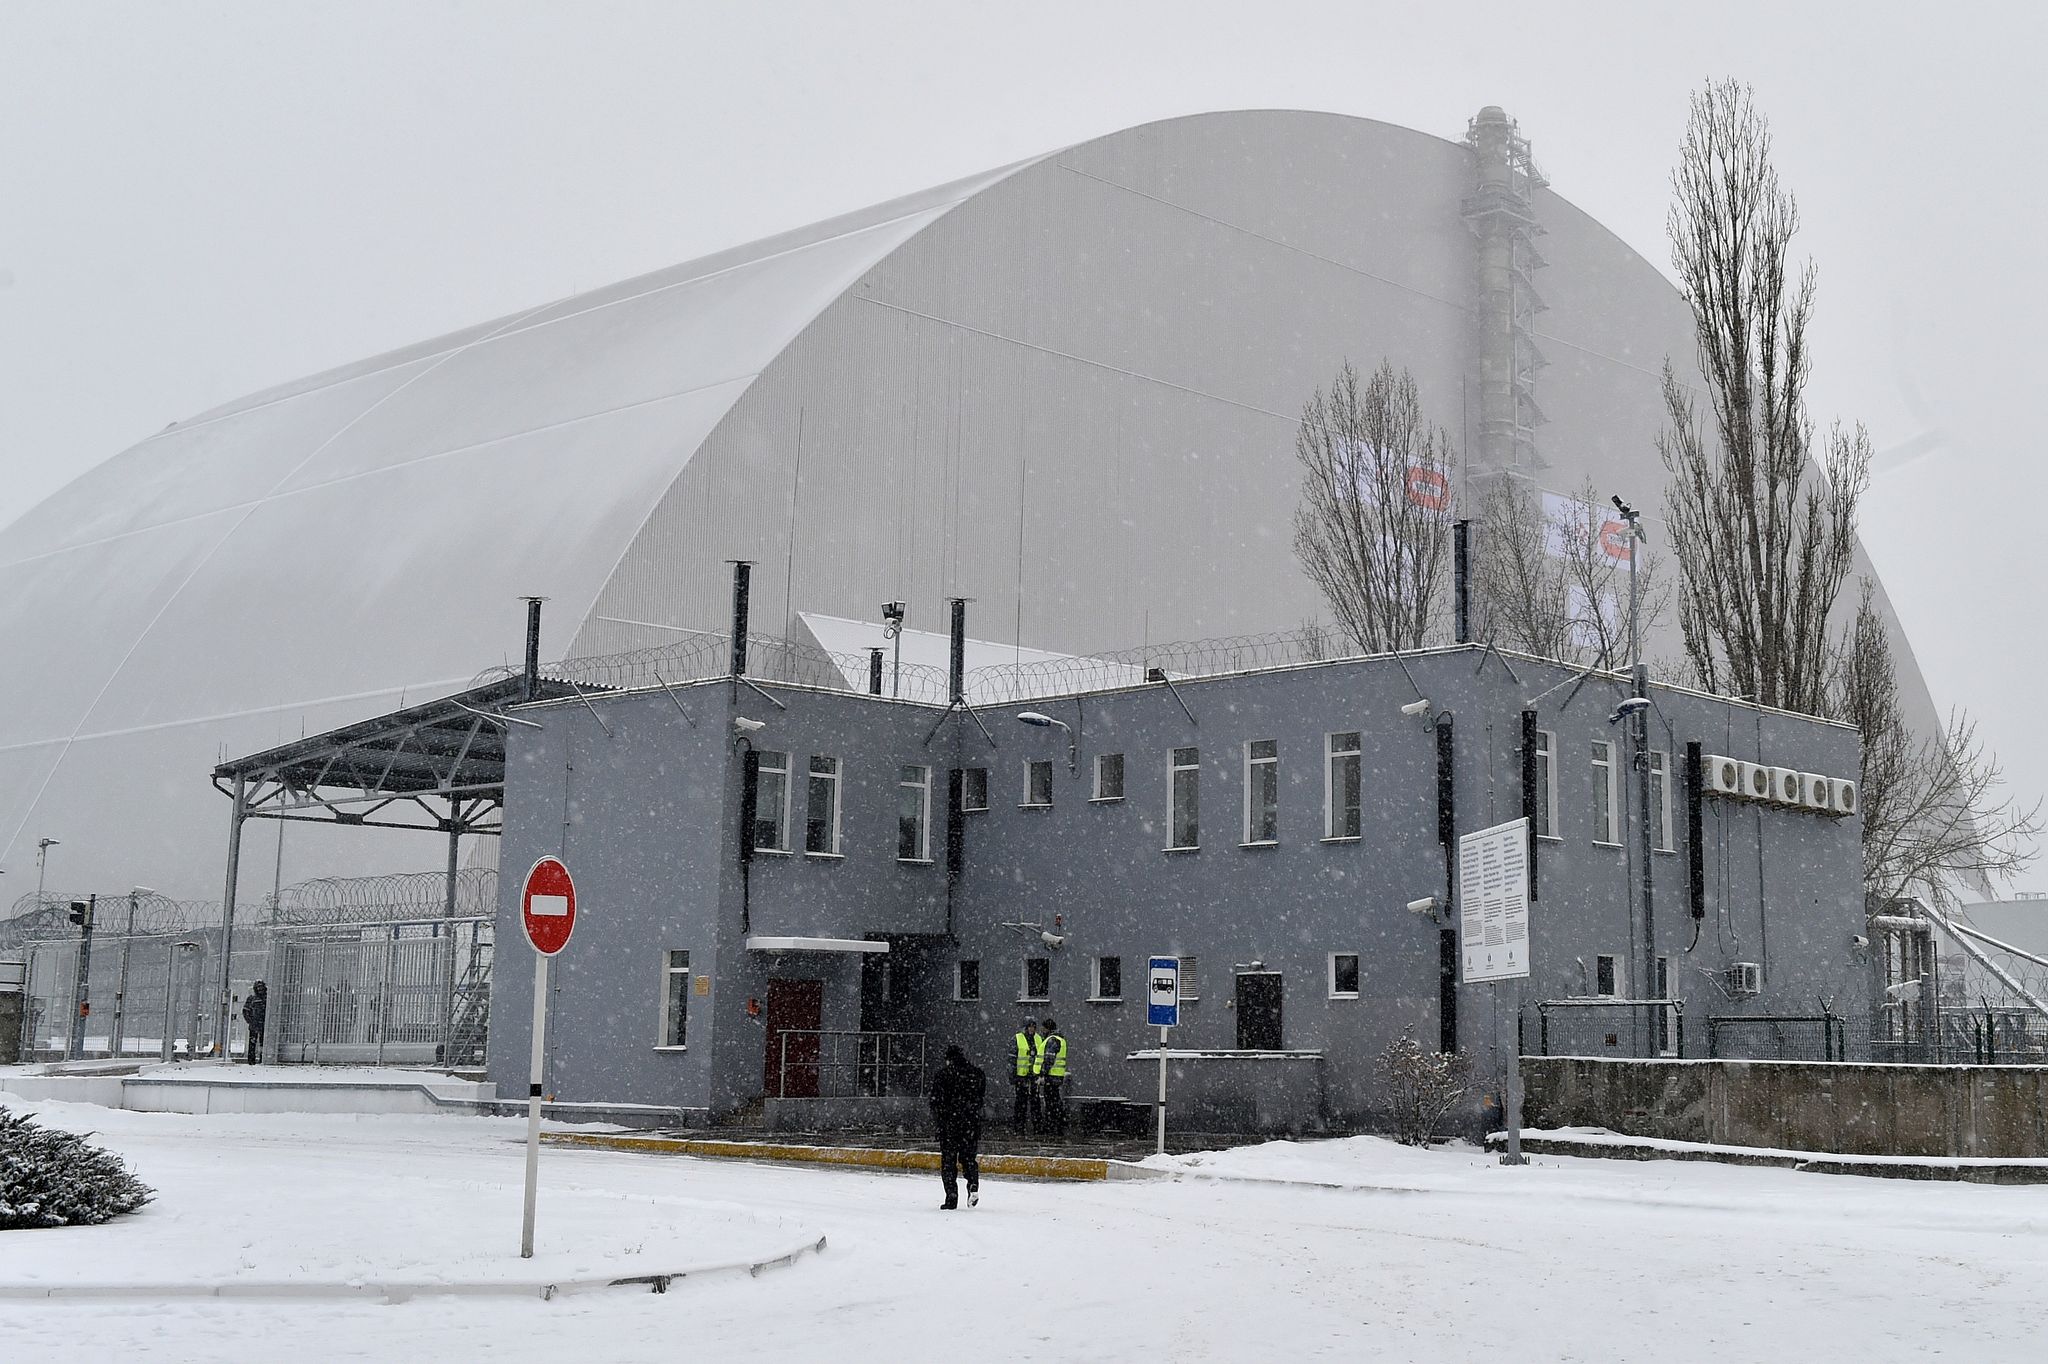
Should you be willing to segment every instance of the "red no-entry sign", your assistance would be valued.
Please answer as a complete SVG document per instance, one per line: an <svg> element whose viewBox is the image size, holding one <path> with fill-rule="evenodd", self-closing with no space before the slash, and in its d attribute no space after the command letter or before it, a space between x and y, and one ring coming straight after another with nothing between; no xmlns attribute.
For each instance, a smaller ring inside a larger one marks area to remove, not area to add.
<svg viewBox="0 0 2048 1364"><path fill-rule="evenodd" d="M522 920L527 937L537 952L550 957L562 951L572 935L576 914L575 890L569 871L560 860L552 856L543 856L534 863L525 880L522 897Z"/></svg>

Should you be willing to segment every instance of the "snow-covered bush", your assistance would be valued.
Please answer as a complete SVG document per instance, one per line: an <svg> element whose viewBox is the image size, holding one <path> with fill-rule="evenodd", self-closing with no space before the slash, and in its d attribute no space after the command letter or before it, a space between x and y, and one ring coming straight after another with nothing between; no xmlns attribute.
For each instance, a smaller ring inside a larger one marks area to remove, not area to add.
<svg viewBox="0 0 2048 1364"><path fill-rule="evenodd" d="M42 1127L26 1116L0 1109L0 1230L100 1224L141 1207L154 1196L152 1190L129 1173L121 1159L92 1145L82 1136Z"/></svg>
<svg viewBox="0 0 2048 1364"><path fill-rule="evenodd" d="M1427 1050L1406 1033L1389 1044L1376 1059L1376 1069L1387 1096L1396 1138L1405 1145L1424 1145L1434 1138L1444 1117L1469 1093L1470 1059L1466 1056Z"/></svg>

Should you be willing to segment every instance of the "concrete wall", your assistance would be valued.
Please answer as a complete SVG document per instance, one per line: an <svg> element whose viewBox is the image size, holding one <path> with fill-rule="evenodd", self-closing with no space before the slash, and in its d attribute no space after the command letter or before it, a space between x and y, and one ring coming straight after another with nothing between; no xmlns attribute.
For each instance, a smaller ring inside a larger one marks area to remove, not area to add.
<svg viewBox="0 0 2048 1364"><path fill-rule="evenodd" d="M1745 1146L1869 1155L2048 1158L2048 1068L1835 1064L1740 1061L1621 1061L1579 1057L1525 1058L1525 1120L1533 1127L1598 1126L1629 1135Z"/></svg>
<svg viewBox="0 0 2048 1364"><path fill-rule="evenodd" d="M1440 925L1404 908L1421 895L1450 896L1437 825L1433 717L1451 715L1459 833L1520 815L1519 714L1527 700L1572 677L1562 666L1459 649L1407 658L1361 660L1185 681L1177 698L1160 685L1031 703L1072 725L1079 759L1070 771L1067 734L1015 723L1012 706L944 717L935 707L769 684L781 706L721 682L681 690L687 721L664 692L595 698L612 736L577 702L526 709L544 729L514 731L490 1071L503 1095L524 1094L530 967L516 918L520 870L542 851L564 854L579 881L577 938L555 964L548 1085L555 1098L737 1109L762 1093L766 1030L744 1007L776 977L824 981L826 1029L892 1028L964 1045L1000 1089L1020 1019L1056 1015L1071 1043L1073 1094L1151 1094L1128 1056L1157 1042L1142 1009L1145 957L1166 952L1198 961L1175 1050L1236 1049L1235 967L1255 962L1283 977L1283 1049L1320 1054L1313 1094L1290 1083L1277 1109L1247 1068L1218 1064L1190 1083L1217 1087L1208 1110L1250 1113L1255 1127L1368 1124L1379 1110L1372 1058L1404 1030L1433 1046L1439 1034ZM1707 1015L1808 1013L1830 999L1860 1045L1865 966L1851 942L1862 927L1858 821L1708 801L1703 824L1706 917L1696 927L1688 912L1682 789L1673 782L1674 852L1656 854L1657 939L1688 1017L1687 1054L1702 1054ZM1599 955L1618 958L1617 990L1635 994L1629 854L1594 842L1592 740L1617 737L1607 718L1620 684L1597 679L1551 692L1536 708L1557 741L1557 837L1542 840L1522 1022L1533 1048L1536 1000L1591 994ZM740 760L729 738L735 713L766 721L755 747L789 754L798 775L812 753L841 760L841 855L756 854L744 896L737 847ZM1679 755L1685 744L1830 774L1858 770L1853 731L1659 687L1653 745ZM1324 838L1324 737L1355 729L1363 737L1364 837ZM1499 1088L1497 1038L1514 1024L1513 1002L1490 987L1458 987L1456 1031L1482 1092ZM1279 838L1273 846L1243 846L1244 745L1267 738L1279 745ZM892 1000L864 1010L860 961L854 954L748 951L748 935L886 939ZM932 861L913 865L896 859L897 772L904 763L933 768ZM656 1051L661 954L687 947L706 994L692 996L688 1050ZM1168 851L1168 752L1200 750L1201 847ZM951 766L988 769L989 809L948 816L944 775ZM1583 1050L1626 1017L1559 1022L1553 1049ZM1762 963L1763 993L1732 1000L1720 982L1730 961ZM1124 798L1092 800L1096 756L1124 755ZM1053 763L1052 805L1022 805L1026 762ZM1358 998L1331 996L1330 954L1359 955ZM1122 961L1122 997L1098 998L1094 973L1104 956ZM949 892L944 838L948 817L960 820L963 861ZM1047 961L1048 998L1022 999L1025 962ZM979 998L956 998L961 961L979 962ZM1401 715L1420 687L1434 716ZM1048 950L1037 934L1057 928L1065 943Z"/></svg>

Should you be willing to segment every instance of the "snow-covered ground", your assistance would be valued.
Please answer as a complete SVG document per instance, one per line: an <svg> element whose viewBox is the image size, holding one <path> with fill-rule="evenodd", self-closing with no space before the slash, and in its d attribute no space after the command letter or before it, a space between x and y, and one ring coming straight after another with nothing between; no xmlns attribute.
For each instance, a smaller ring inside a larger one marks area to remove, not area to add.
<svg viewBox="0 0 2048 1364"><path fill-rule="evenodd" d="M1372 1139L1260 1146L1153 1162L1178 1178L1088 1185L990 1182L976 1212L940 1214L935 1178L569 1150L544 1152L538 1258L518 1261L520 1123L499 1118L150 1115L47 1102L20 1105L55 1126L95 1131L161 1193L144 1212L99 1228L0 1233L0 1283L473 1281L655 1272L776 1254L823 1234L829 1248L781 1270L686 1280L665 1296L621 1291L558 1299L424 1297L394 1305L359 1300L0 1302L0 1359L730 1360L1393 1360L2041 1360L2041 1304L2048 1299L2048 1189L1862 1179L1694 1163L1538 1159L1517 1171L1471 1149L1417 1153Z"/></svg>

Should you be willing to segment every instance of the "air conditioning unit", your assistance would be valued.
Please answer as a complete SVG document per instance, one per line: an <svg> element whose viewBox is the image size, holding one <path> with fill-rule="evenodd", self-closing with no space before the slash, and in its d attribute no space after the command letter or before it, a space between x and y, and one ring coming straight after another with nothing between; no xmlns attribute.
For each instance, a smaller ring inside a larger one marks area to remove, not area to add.
<svg viewBox="0 0 2048 1364"><path fill-rule="evenodd" d="M1766 801L1772 797L1771 769L1761 765L1742 761L1739 766L1744 798L1753 800Z"/></svg>
<svg viewBox="0 0 2048 1364"><path fill-rule="evenodd" d="M1741 778L1741 765L1739 761L1722 755L1710 754L1702 758L1701 774L1702 790L1708 794L1740 799L1744 794Z"/></svg>
<svg viewBox="0 0 2048 1364"><path fill-rule="evenodd" d="M1815 773L1801 773L1800 778L1800 804L1803 808L1817 812L1830 812L1834 807L1833 779L1824 775Z"/></svg>
<svg viewBox="0 0 2048 1364"><path fill-rule="evenodd" d="M1758 962L1737 962L1729 965L1726 972L1726 983L1728 994L1740 998L1755 996L1760 993L1762 985L1762 968Z"/></svg>
<svg viewBox="0 0 2048 1364"><path fill-rule="evenodd" d="M1769 770L1770 778L1770 800L1777 804L1795 806L1800 805L1801 775L1796 769L1772 766Z"/></svg>
<svg viewBox="0 0 2048 1364"><path fill-rule="evenodd" d="M1832 812L1837 815L1846 816L1858 814L1860 810L1860 794L1858 781L1844 778L1834 781Z"/></svg>

